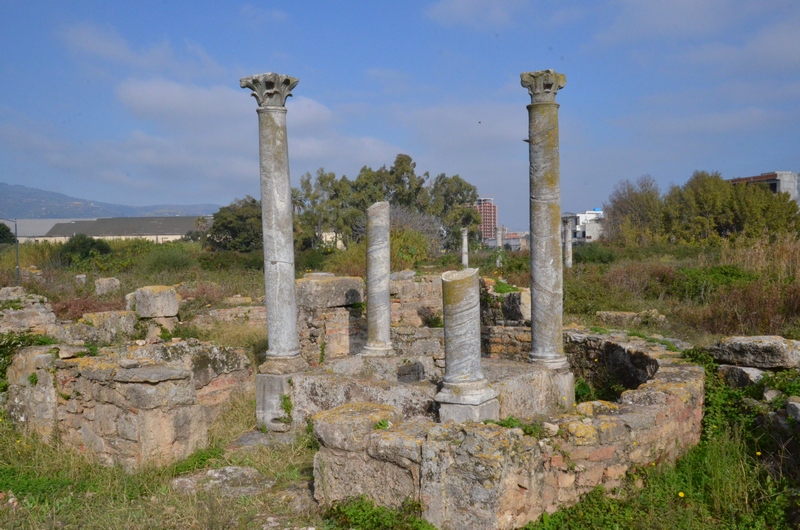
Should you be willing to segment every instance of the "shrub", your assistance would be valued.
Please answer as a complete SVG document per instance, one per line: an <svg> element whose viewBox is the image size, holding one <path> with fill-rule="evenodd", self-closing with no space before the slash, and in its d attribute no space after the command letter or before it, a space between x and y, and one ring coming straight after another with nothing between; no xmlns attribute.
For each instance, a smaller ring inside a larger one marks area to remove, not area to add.
<svg viewBox="0 0 800 530"><path fill-rule="evenodd" d="M195 265L196 261L186 250L183 246L171 244L164 244L147 255L143 260L142 267L146 270L151 272L166 271L178 271L188 269Z"/></svg>
<svg viewBox="0 0 800 530"><path fill-rule="evenodd" d="M111 253L111 247L107 241L100 239L95 239L84 234L76 234L69 239L60 249L60 254L67 264L71 264L78 261L87 259L92 255L106 255Z"/></svg>
<svg viewBox="0 0 800 530"><path fill-rule="evenodd" d="M59 319L72 320L76 320L82 317L86 313L121 310L125 308L125 303L122 299L102 300L93 295L85 295L66 299L52 304L53 310L56 315Z"/></svg>
<svg viewBox="0 0 800 530"><path fill-rule="evenodd" d="M595 242L577 245L573 246L573 261L576 263L596 263L607 264L613 262L615 258L614 252L609 248L599 243L593 243Z"/></svg>

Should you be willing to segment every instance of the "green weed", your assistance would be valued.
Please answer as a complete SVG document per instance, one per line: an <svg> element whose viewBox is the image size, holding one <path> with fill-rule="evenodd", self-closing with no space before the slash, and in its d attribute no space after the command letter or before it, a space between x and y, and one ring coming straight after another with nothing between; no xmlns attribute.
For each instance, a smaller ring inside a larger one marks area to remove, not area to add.
<svg viewBox="0 0 800 530"><path fill-rule="evenodd" d="M406 501L398 511L375 505L373 501L362 496L334 506L326 512L325 517L329 530L347 529L370 530L437 530L434 526L420 518L421 510L419 503Z"/></svg>

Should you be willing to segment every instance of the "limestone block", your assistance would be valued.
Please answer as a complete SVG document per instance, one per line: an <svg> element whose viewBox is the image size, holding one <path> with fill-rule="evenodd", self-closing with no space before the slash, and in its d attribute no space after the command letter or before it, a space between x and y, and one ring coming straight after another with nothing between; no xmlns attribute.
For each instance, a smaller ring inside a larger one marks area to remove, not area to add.
<svg viewBox="0 0 800 530"><path fill-rule="evenodd" d="M108 294L113 293L119 290L121 286L119 279L115 278L99 278L95 280L95 294L98 296L102 296Z"/></svg>
<svg viewBox="0 0 800 530"><path fill-rule="evenodd" d="M129 337L135 334L136 314L132 311L107 311L103 312L86 313L82 316L81 321L94 328L97 332L100 342L108 343L114 342L117 337Z"/></svg>
<svg viewBox="0 0 800 530"><path fill-rule="evenodd" d="M118 369L113 377L114 381L126 383L157 383L174 380L185 380L191 378L191 372L183 368L161 365L149 365L151 366L138 367L127 369Z"/></svg>
<svg viewBox="0 0 800 530"><path fill-rule="evenodd" d="M395 407L375 403L361 402L352 402L316 414L311 418L314 428L314 434L325 447L347 451L365 451L369 444L369 435L373 433L378 422L386 421L390 424L399 422L402 418L401 412Z"/></svg>
<svg viewBox="0 0 800 530"><path fill-rule="evenodd" d="M713 358L720 363L731 364L740 366L760 368L791 368L800 367L800 342L793 340L788 340L779 336L754 336L750 337L727 337L707 349Z"/></svg>
<svg viewBox="0 0 800 530"><path fill-rule="evenodd" d="M291 374L266 374L258 373L256 377L256 409L257 423L259 427L265 427L272 431L284 432L290 429L292 419L283 408L284 395L291 400L292 391L288 381L293 378Z"/></svg>
<svg viewBox="0 0 800 530"><path fill-rule="evenodd" d="M800 397L796 396L790 396L787 400L786 406L787 414L791 417L796 421L800 422Z"/></svg>
<svg viewBox="0 0 800 530"><path fill-rule="evenodd" d="M393 463L372 458L362 451L353 452L323 447L314 456L314 497L323 507L360 495L366 495L380 505L397 508L407 499L418 499L418 487L411 470L399 466Z"/></svg>
<svg viewBox="0 0 800 530"><path fill-rule="evenodd" d="M194 495L202 491L211 491L223 497L232 498L257 495L273 485L275 481L269 479L254 468L237 466L227 466L222 468L205 471L186 477L180 477L173 480L171 484L172 489L181 493Z"/></svg>
<svg viewBox="0 0 800 530"><path fill-rule="evenodd" d="M148 383L130 383L118 385L117 392L133 407L137 409L168 409L185 405L192 405L196 403L196 395L190 381L186 380L175 381L169 380L158 384Z"/></svg>
<svg viewBox="0 0 800 530"><path fill-rule="evenodd" d="M208 442L208 426L206 416L201 405L192 405L169 410L154 409L140 412L139 436L140 446L140 465L165 465L186 458L196 450L204 448Z"/></svg>
<svg viewBox="0 0 800 530"><path fill-rule="evenodd" d="M15 384L10 382L6 407L9 417L26 431L36 433L44 438L49 439L56 427L57 409L57 399L53 378L48 369L34 367L37 363L34 358L33 369L25 375L24 384ZM32 374L36 374L36 384L32 383L28 378Z"/></svg>
<svg viewBox="0 0 800 530"><path fill-rule="evenodd" d="M428 420L415 420L413 421L403 421L384 430L376 430L370 435L369 446L366 452L372 457L379 460L392 462L407 469L413 470L409 463L422 464L422 445L427 438L428 431L437 425L436 423Z"/></svg>
<svg viewBox="0 0 800 530"><path fill-rule="evenodd" d="M24 299L25 295L25 291L23 287L19 286L13 286L7 287L0 288L0 301L20 301Z"/></svg>
<svg viewBox="0 0 800 530"><path fill-rule="evenodd" d="M448 423L432 428L423 444L421 477L425 477L421 485L420 499L423 506L423 518L441 529L476 529L519 528L541 512L536 503L539 488L534 481L532 465L542 454L534 438L524 436L521 430L469 422L460 424Z"/></svg>
<svg viewBox="0 0 800 530"><path fill-rule="evenodd" d="M362 279L357 277L309 277L296 280L295 284L298 306L304 308L329 308L350 306L364 301L364 283Z"/></svg>
<svg viewBox="0 0 800 530"><path fill-rule="evenodd" d="M450 422L460 423L465 421L480 422L487 420L500 420L500 402L495 398L476 405L439 402L439 417L441 423Z"/></svg>
<svg viewBox="0 0 800 530"><path fill-rule="evenodd" d="M177 316L179 309L179 297L174 287L164 286L147 286L138 289L134 292L131 300L133 307L128 309L134 309L140 318L174 317Z"/></svg>
<svg viewBox="0 0 800 530"><path fill-rule="evenodd" d="M87 279L86 274L80 274L75 276L75 281L76 285L85 285Z"/></svg>
<svg viewBox="0 0 800 530"><path fill-rule="evenodd" d="M19 309L7 309L0 312L0 333L13 332L18 332L46 333L50 327L54 326L56 321L55 315L52 310L49 304L33 303L23 303L24 305Z"/></svg>
<svg viewBox="0 0 800 530"><path fill-rule="evenodd" d="M737 366L723 364L718 367L718 372L729 386L736 387L745 387L757 383L763 376L765 372L756 368L741 367Z"/></svg>
<svg viewBox="0 0 800 530"><path fill-rule="evenodd" d="M224 304L233 306L238 305L243 305L252 303L252 298L247 296L243 296L239 294L224 299L223 302Z"/></svg>
<svg viewBox="0 0 800 530"><path fill-rule="evenodd" d="M570 410L574 401L574 375L567 370L547 370L538 365L526 362L483 358L482 367L491 388L497 391L500 404L500 417L514 416L520 418L530 418L536 416L555 413L564 410Z"/></svg>

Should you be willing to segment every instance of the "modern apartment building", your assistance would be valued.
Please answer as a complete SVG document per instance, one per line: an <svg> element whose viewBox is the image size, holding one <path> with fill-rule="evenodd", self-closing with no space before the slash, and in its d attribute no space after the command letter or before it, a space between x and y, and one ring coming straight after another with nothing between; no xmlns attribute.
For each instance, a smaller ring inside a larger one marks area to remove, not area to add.
<svg viewBox="0 0 800 530"><path fill-rule="evenodd" d="M497 225L497 208L492 198L479 198L473 206L477 209L481 216L482 222L480 228L481 238L484 242L489 239L494 239Z"/></svg>

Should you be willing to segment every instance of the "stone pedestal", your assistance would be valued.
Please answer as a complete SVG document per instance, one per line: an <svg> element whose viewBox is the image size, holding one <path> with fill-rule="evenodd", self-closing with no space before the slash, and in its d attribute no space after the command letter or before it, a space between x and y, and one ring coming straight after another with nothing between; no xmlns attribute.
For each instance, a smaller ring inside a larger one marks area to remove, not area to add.
<svg viewBox="0 0 800 530"><path fill-rule="evenodd" d="M280 432L288 431L291 427L292 419L283 406L286 399L290 404L291 388L289 381L292 375L256 374L256 413L258 426L264 426L271 431Z"/></svg>
<svg viewBox="0 0 800 530"><path fill-rule="evenodd" d="M562 333L563 291L563 278L561 246L560 185L558 105L555 101L556 92L565 86L566 77L551 70L521 73L521 83L531 95L531 104L527 106L529 114L530 237L531 301L532 313L531 317L532 345L530 360L540 362L554 370L568 366L563 351Z"/></svg>
<svg viewBox="0 0 800 530"><path fill-rule="evenodd" d="M461 257L461 262L463 267L465 268L469 267L468 250L468 228L462 228L461 231L462 240Z"/></svg>
<svg viewBox="0 0 800 530"><path fill-rule="evenodd" d="M390 355L392 351L390 332L391 319L390 288L390 208L389 202L379 202L372 205L367 211L367 246L367 343L361 354L367 356L379 356Z"/></svg>
<svg viewBox="0 0 800 530"><path fill-rule="evenodd" d="M280 401L280 394L274 394L281 385L263 383L273 377L284 378L288 372L301 370L306 366L300 355L297 322L298 315L296 299L291 188L290 184L285 101L299 81L295 77L272 73L267 73L240 79L240 87L251 89L258 103L260 167L265 285L265 296L269 349L266 353L267 361L258 369L263 375L259 388L265 393L259 392L257 415L259 419L259 425L266 425L269 429L283 430L269 418L274 417L273 404Z"/></svg>
<svg viewBox="0 0 800 530"><path fill-rule="evenodd" d="M497 393L488 386L480 364L480 313L478 269L465 269L460 271L445 272L442 276L443 307L445 342L445 373L442 390L434 397L440 406L440 421L482 421L486 419L499 419L499 403L496 398Z"/></svg>

